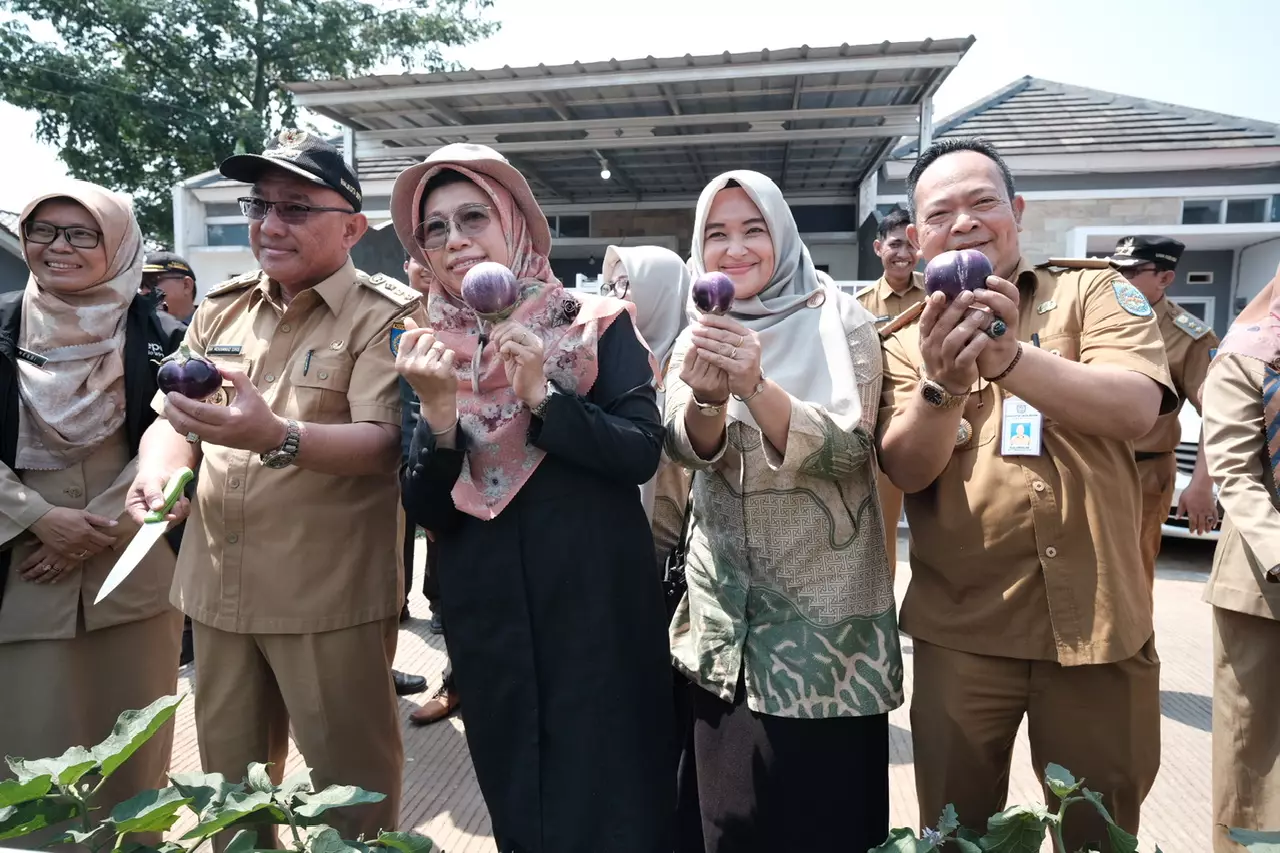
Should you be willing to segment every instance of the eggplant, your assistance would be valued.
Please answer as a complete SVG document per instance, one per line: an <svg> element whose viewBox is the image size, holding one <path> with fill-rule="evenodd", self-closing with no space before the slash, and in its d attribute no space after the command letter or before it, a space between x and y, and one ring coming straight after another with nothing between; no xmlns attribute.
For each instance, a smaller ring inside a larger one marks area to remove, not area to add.
<svg viewBox="0 0 1280 853"><path fill-rule="evenodd" d="M724 272L712 271L699 276L692 285L692 293L694 304L702 313L725 314L731 307L735 297L735 289L732 281Z"/></svg>
<svg viewBox="0 0 1280 853"><path fill-rule="evenodd" d="M175 392L191 399L206 400L222 387L222 378L218 368L210 361L191 352L184 342L177 350L162 361L157 374L157 385L164 394Z"/></svg>

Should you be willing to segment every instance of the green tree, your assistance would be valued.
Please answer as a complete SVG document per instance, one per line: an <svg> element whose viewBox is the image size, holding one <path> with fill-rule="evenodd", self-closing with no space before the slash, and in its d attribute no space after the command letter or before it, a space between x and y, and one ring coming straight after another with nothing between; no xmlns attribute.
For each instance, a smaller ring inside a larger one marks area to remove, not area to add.
<svg viewBox="0 0 1280 853"><path fill-rule="evenodd" d="M493 0L390 0L284 0L0 0L0 100L38 112L37 137L57 147L72 176L134 194L143 232L167 245L172 237L171 187L182 178L210 169L239 148L256 153L279 128L298 124L297 110L285 82L358 76L395 61L406 69L439 70L447 67L440 50L469 43L493 33L498 26L483 17ZM51 26L57 38L45 41L32 32L43 29Z"/></svg>

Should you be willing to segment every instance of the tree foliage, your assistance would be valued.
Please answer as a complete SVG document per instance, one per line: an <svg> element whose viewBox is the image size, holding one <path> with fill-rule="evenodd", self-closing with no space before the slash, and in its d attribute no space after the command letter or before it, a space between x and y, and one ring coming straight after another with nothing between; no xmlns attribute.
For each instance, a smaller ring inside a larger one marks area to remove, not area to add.
<svg viewBox="0 0 1280 853"><path fill-rule="evenodd" d="M491 34L498 26L483 17L493 0L71 0L0 0L0 35L0 99L38 112L37 137L57 147L71 175L133 194L144 232L166 243L172 231L171 187L179 180L209 169L239 148L256 153L279 128L298 124L297 108L284 84L295 81L359 76L386 64L399 63L405 70L432 71L447 68L441 49L467 44ZM50 27L56 37L40 38Z"/></svg>

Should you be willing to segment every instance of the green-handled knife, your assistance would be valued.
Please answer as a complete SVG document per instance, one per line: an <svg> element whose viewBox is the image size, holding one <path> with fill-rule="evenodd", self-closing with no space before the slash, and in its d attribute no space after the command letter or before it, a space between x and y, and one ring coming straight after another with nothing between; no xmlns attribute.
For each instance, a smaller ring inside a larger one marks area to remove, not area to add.
<svg viewBox="0 0 1280 853"><path fill-rule="evenodd" d="M186 486L195 476L190 468L183 467L174 472L164 488L164 505L148 513L143 524L107 576L94 602L95 605L101 602L125 580L168 528L165 517L182 496Z"/></svg>

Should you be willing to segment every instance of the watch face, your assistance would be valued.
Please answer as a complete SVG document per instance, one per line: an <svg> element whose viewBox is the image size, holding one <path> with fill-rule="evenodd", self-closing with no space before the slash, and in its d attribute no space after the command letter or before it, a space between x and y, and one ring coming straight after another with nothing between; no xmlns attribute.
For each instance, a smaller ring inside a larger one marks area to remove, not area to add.
<svg viewBox="0 0 1280 853"><path fill-rule="evenodd" d="M938 386L931 384L922 384L921 389L922 396L929 404L935 406L941 406L945 401L942 391Z"/></svg>
<svg viewBox="0 0 1280 853"><path fill-rule="evenodd" d="M280 451L274 451L263 458L262 463L265 467L272 469L280 469L286 467L292 463L294 458L291 454L287 454Z"/></svg>

